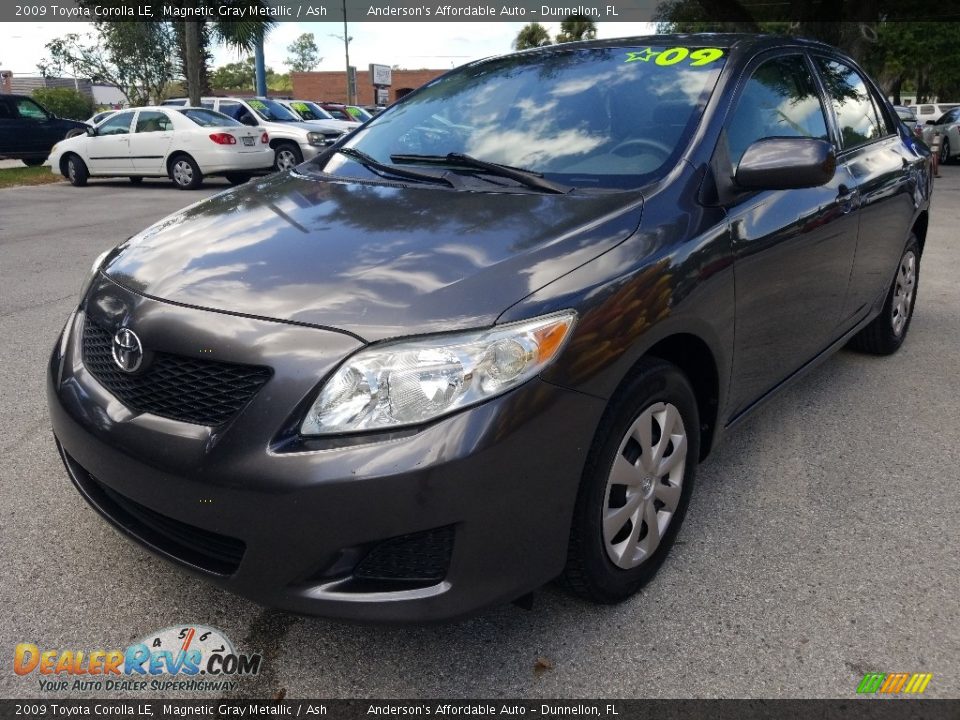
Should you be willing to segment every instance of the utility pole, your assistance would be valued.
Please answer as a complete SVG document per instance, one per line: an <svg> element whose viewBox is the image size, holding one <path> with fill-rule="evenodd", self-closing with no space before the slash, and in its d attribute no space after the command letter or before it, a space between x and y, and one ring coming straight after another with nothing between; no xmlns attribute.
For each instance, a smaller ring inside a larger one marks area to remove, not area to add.
<svg viewBox="0 0 960 720"><path fill-rule="evenodd" d="M343 18L344 29L343 36L345 50L346 68L346 79L348 104L354 104L354 100L350 78L349 43L351 39L348 34L348 26L347 15L346 0L342 0Z"/></svg>
<svg viewBox="0 0 960 720"><path fill-rule="evenodd" d="M264 38L262 30L258 34L255 45L255 84L256 94L263 97L267 97L267 90L265 72L264 43Z"/></svg>

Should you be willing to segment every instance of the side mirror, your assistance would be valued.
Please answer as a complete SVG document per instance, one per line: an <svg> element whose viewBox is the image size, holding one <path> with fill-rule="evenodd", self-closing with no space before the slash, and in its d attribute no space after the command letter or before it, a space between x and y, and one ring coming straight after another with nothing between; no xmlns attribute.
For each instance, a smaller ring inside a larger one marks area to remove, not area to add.
<svg viewBox="0 0 960 720"><path fill-rule="evenodd" d="M95 127L89 126L85 128L85 132L88 136L92 137L97 135L97 131Z"/></svg>
<svg viewBox="0 0 960 720"><path fill-rule="evenodd" d="M826 141L809 138L766 138L755 142L748 147L737 168L734 179L739 187L750 190L772 190L805 188L823 186L833 178L836 167L836 156L832 145Z"/></svg>

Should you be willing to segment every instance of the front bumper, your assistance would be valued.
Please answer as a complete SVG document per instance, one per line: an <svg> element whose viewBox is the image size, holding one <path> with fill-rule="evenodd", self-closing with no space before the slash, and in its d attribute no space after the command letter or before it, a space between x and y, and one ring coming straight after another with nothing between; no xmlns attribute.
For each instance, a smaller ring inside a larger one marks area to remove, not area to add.
<svg viewBox="0 0 960 720"><path fill-rule="evenodd" d="M508 394L415 431L368 437L362 440L305 443L289 430L316 390L317 381L359 344L341 333L185 308L143 298L101 279L86 306L100 324L119 316L136 325L145 344L180 353L219 351L223 359L271 366L275 375L235 417L216 429L129 410L84 367L81 348L85 313L79 312L49 361L48 398L54 433L70 474L86 499L118 528L153 551L234 592L264 604L297 612L368 621L415 622L453 618L517 598L557 576L564 565L570 522L584 459L603 408L602 401L536 379ZM442 576L423 582L359 581L354 572L364 558L393 538L441 533L451 544ZM202 551L212 536L214 544L231 539L239 559L234 565L209 563Z"/></svg>

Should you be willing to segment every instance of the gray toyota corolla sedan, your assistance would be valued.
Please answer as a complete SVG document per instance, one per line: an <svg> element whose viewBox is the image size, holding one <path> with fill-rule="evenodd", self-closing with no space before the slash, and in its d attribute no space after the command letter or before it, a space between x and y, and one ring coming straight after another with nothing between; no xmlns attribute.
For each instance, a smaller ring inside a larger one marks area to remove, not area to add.
<svg viewBox="0 0 960 720"><path fill-rule="evenodd" d="M363 620L418 621L456 617L517 598L560 576L574 592L599 602L622 601L653 577L675 539L693 488L696 467L729 427L790 381L847 343L876 355L896 352L909 330L927 227L931 180L928 150L905 131L874 84L850 59L819 43L755 36L656 36L562 45L471 63L428 83L308 163L199 202L127 239L97 261L49 362L48 396L53 428L68 474L86 501L120 531L161 556L244 596L289 610Z"/></svg>

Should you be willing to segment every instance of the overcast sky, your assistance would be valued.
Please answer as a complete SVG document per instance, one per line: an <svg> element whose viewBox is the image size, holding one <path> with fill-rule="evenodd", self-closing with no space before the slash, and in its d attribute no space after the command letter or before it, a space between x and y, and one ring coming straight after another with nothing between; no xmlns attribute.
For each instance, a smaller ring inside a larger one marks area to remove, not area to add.
<svg viewBox="0 0 960 720"><path fill-rule="evenodd" d="M358 22L349 25L351 63L363 72L370 63L397 65L403 68L450 68L472 60L511 51L512 40L524 23L483 22ZM38 62L46 57L45 43L70 32L84 33L92 31L90 23L52 23L0 23L0 67L21 75L36 75ZM313 33L323 59L317 70L342 70L345 64L342 40L332 36L343 32L342 23L301 23L285 22L277 25L267 38L265 53L267 65L279 72L285 72L286 47L302 33ZM607 38L646 34L654 31L652 23L609 23L599 22L598 37ZM217 48L214 54L214 66L237 60L239 56L233 49ZM559 23L544 23L553 35L559 30Z"/></svg>

